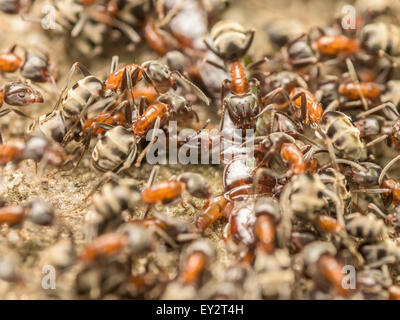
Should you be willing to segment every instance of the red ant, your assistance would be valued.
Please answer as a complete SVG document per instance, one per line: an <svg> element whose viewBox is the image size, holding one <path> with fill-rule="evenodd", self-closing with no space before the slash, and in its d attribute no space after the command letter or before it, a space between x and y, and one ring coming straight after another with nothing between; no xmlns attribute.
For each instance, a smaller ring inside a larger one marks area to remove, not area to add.
<svg viewBox="0 0 400 320"><path fill-rule="evenodd" d="M26 159L31 159L42 164L49 164L56 167L61 167L65 162L66 157L62 148L58 144L40 136L31 136L26 142L19 140L11 140L6 143L2 143L2 139L0 139L2 144L0 146L0 166L4 166L9 163L13 163L17 164Z"/></svg>
<svg viewBox="0 0 400 320"><path fill-rule="evenodd" d="M57 77L57 73L53 65L50 63L48 55L45 53L39 53L28 51L24 48L21 47L24 52L24 59L20 58L15 52L16 48L21 46L17 45L13 45L9 51L4 53L0 53L0 72L5 73L13 73L19 70L21 75L25 78L35 82L50 82L54 84Z"/></svg>

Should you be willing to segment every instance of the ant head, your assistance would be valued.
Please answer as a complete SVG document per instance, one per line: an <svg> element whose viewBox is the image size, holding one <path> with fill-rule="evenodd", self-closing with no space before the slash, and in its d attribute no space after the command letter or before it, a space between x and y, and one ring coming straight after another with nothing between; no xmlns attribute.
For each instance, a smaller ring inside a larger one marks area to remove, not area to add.
<svg viewBox="0 0 400 320"><path fill-rule="evenodd" d="M185 98L182 96L169 92L166 94L162 94L158 99L160 102L168 104L174 112L178 112L186 110L190 107L189 106Z"/></svg>
<svg viewBox="0 0 400 320"><path fill-rule="evenodd" d="M226 99L228 113L232 121L238 129L254 129L255 125L257 108L258 104L257 97L253 94L248 94L244 96L232 96Z"/></svg>
<svg viewBox="0 0 400 320"><path fill-rule="evenodd" d="M4 88L4 101L8 104L14 106L26 106L35 103L41 103L44 101L42 96L40 92L34 89L27 84L19 81L7 84Z"/></svg>
<svg viewBox="0 0 400 320"><path fill-rule="evenodd" d="M207 181L202 175L195 173L182 173L178 178L179 181L184 183L186 187L186 190L193 196L199 198L209 198L211 195L210 188Z"/></svg>
<svg viewBox="0 0 400 320"><path fill-rule="evenodd" d="M142 64L143 72L142 70L144 76L148 82L153 83L161 92L165 92L172 87L176 90L176 84L173 78L172 78L170 69L166 65L159 61L155 60L151 60Z"/></svg>

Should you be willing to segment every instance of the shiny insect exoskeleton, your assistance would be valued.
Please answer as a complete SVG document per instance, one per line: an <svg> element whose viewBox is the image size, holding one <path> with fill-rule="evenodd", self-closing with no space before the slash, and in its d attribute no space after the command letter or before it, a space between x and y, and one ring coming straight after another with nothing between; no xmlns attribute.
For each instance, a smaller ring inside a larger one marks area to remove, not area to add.
<svg viewBox="0 0 400 320"><path fill-rule="evenodd" d="M43 103L43 98L40 92L34 89L26 83L20 81L16 81L7 84L0 89L0 108L4 103L11 106L21 107L25 107L31 105L35 103ZM18 110L12 108L8 108L0 111L0 117L5 115L10 112L14 112L19 115L26 117L28 116Z"/></svg>
<svg viewBox="0 0 400 320"><path fill-rule="evenodd" d="M332 168L326 168L328 169L319 170L318 173L322 182L326 185L327 189L336 194L342 203L344 209L347 209L349 207L352 197L351 190L350 192L350 187L345 176L339 171Z"/></svg>
<svg viewBox="0 0 400 320"><path fill-rule="evenodd" d="M0 11L1 11L8 14L18 14L18 13L22 15L28 13L34 0L1 0L0 3Z"/></svg>
<svg viewBox="0 0 400 320"><path fill-rule="evenodd" d="M328 291L332 288L336 294L343 296L348 296L352 292L344 287L343 287L342 283L344 276L343 271L342 273L343 266L335 257L337 252L332 243L320 241L315 241L305 246L301 254L304 262L304 270L305 274L313 279L321 290Z"/></svg>
<svg viewBox="0 0 400 320"><path fill-rule="evenodd" d="M381 241L374 243L368 243L361 245L360 249L359 249L365 258L367 263L372 267L379 267L386 264L396 264L400 259L400 250L399 246L395 244L392 240L388 239L387 240Z"/></svg>
<svg viewBox="0 0 400 320"><path fill-rule="evenodd" d="M100 137L95 146L92 153L92 163L93 167L100 171L117 171L123 168L129 168L135 159L137 148L136 140L131 130L122 126L116 126L108 131Z"/></svg>
<svg viewBox="0 0 400 320"><path fill-rule="evenodd" d="M150 249L152 244L152 237L148 230L139 226L129 225L124 225L124 228L120 230L122 232L112 232L103 234L96 238L84 248L79 259L86 263L92 263L99 262L103 260L109 260L125 252L129 254L130 253L140 254Z"/></svg>
<svg viewBox="0 0 400 320"><path fill-rule="evenodd" d="M270 134L264 139L260 143L258 148L256 148L256 151L260 151L263 155L263 159L260 163L269 162L270 157L279 154L282 160L289 165L289 169L291 173L287 172L287 175L294 174L298 175L306 172L306 163L304 159L303 154L300 149L296 144L294 138L287 134L282 132L275 132Z"/></svg>
<svg viewBox="0 0 400 320"><path fill-rule="evenodd" d="M31 136L26 142L19 140L11 140L0 145L0 166L4 166L10 163L18 164L20 162L26 159L30 159L43 165L45 164L49 164L56 167L60 167L66 162L66 157L62 148L56 143L40 136Z"/></svg>
<svg viewBox="0 0 400 320"><path fill-rule="evenodd" d="M84 23L80 23L79 30L74 31L73 45L77 50L86 56L95 56L102 52L102 47L104 43L107 30L107 26L92 19L85 19ZM81 19L84 9L84 5L75 0L62 0L60 1L55 1L56 14L55 18L58 31L64 32L70 35Z"/></svg>
<svg viewBox="0 0 400 320"><path fill-rule="evenodd" d="M5 224L11 226L15 226L20 225L27 219L38 225L47 226L52 225L54 220L55 214L54 209L44 202L39 200L35 200L24 206L16 205L2 206L0 209L0 225Z"/></svg>
<svg viewBox="0 0 400 320"><path fill-rule="evenodd" d="M196 228L190 223L188 223L179 219L167 217L159 214L155 214L157 215L147 218L139 219L133 219L129 220L130 224L142 226L159 235L161 239L165 240L171 247L176 248L178 244L182 244L193 241L201 236Z"/></svg>
<svg viewBox="0 0 400 320"><path fill-rule="evenodd" d="M368 186L379 185L378 181L382 168L378 165L374 163L370 162L360 162L358 167L353 165L344 168L343 173L345 175L349 182L359 186Z"/></svg>
<svg viewBox="0 0 400 320"><path fill-rule="evenodd" d="M57 78L57 71L54 65L50 61L49 57L46 53L40 52L26 51L23 65L21 67L20 72L23 77L27 79L31 80L35 82L52 82L54 83Z"/></svg>
<svg viewBox="0 0 400 320"><path fill-rule="evenodd" d="M92 103L104 96L104 91L103 82L89 73L89 72L85 67L78 63L74 63L69 73L67 82L65 86L61 91L59 99L54 108L55 111L60 104L62 115L65 121L75 120L76 122L82 116L82 112ZM76 69L78 69L83 73L85 77L77 82L69 89L68 88L71 78Z"/></svg>
<svg viewBox="0 0 400 320"><path fill-rule="evenodd" d="M283 55L284 63L288 65L292 69L298 70L300 71L316 63L319 57L312 47L310 37L304 34L286 44L283 48Z"/></svg>
<svg viewBox="0 0 400 320"><path fill-rule="evenodd" d="M304 175L294 176L291 181L286 187L286 192L284 190L280 201L283 201L283 205L284 210L288 210L300 217L310 220L314 220L317 214L324 207L325 203L323 197L326 187L322 182L318 175L310 175L302 174Z"/></svg>
<svg viewBox="0 0 400 320"><path fill-rule="evenodd" d="M295 283L295 273L292 266L292 262L289 253L287 249L277 249L272 253L266 253L261 251L257 251L254 263L254 273L251 272L245 282L245 287L252 288L248 290L252 293L260 290L261 297L265 299L290 299Z"/></svg>
<svg viewBox="0 0 400 320"><path fill-rule="evenodd" d="M225 61L234 61L239 59L243 57L247 52L252 43L254 37L255 31L253 30L245 30L239 23L231 21L220 21L212 27L210 35L212 40L212 44L209 44L206 40L205 42L208 48L214 53Z"/></svg>
<svg viewBox="0 0 400 320"><path fill-rule="evenodd" d="M131 212L134 208L134 207L140 200L140 193L137 185L137 181L130 179L118 179L112 176L112 181L104 185L100 191L93 196L93 206L94 212L92 212L85 218L89 225L88 227L97 230L91 230L95 234L101 234L105 232L109 232L114 230L124 222L123 215L124 211Z"/></svg>
<svg viewBox="0 0 400 320"><path fill-rule="evenodd" d="M358 160L365 157L365 147L360 138L360 132L348 116L343 113L335 111L328 111L323 114L320 125L321 129L330 141L336 152L334 152L346 158L354 160Z"/></svg>
<svg viewBox="0 0 400 320"><path fill-rule="evenodd" d="M24 59L20 58L15 52L16 48L18 48L18 45L13 45L8 52L0 53L0 72L9 73L15 72L19 70L21 76L32 81L37 82L54 82L57 77L57 72L54 65L51 63L47 54L39 51L35 52L26 50L25 48L21 47L24 53Z"/></svg>
<svg viewBox="0 0 400 320"><path fill-rule="evenodd" d="M164 205L180 197L185 189L190 195L199 198L209 198L211 194L209 190L209 186L205 178L199 174L187 172L181 174L175 179L160 182L153 185L143 190L142 195L142 201L147 204L154 204L161 201Z"/></svg>
<svg viewBox="0 0 400 320"><path fill-rule="evenodd" d="M350 235L369 241L372 240L378 240L387 235L387 229L383 220L378 218L372 213L365 215L356 214L352 214L346 222L346 229Z"/></svg>
<svg viewBox="0 0 400 320"><path fill-rule="evenodd" d="M370 24L364 26L361 32L361 46L371 53L376 54L381 50L391 55L396 56L400 55L400 29L398 26L391 24L386 24L382 22L379 22Z"/></svg>
<svg viewBox="0 0 400 320"><path fill-rule="evenodd" d="M187 79L177 70L170 70L169 67L160 61L156 60L152 60L146 61L140 65L134 64L129 64L118 68L118 56L114 56L112 60L111 72L105 83L105 90L107 95L114 91L119 92L128 87L134 87L142 78L153 87L157 94L166 94L172 89L176 90L179 84L193 91L201 100L207 104L209 104L209 100L205 94L193 83Z"/></svg>
<svg viewBox="0 0 400 320"><path fill-rule="evenodd" d="M199 239L188 246L184 252L181 258L181 263L180 272L178 276L179 281L181 281L183 285L190 285L195 286L200 285L213 258L215 254L214 248L209 241L203 239Z"/></svg>
<svg viewBox="0 0 400 320"><path fill-rule="evenodd" d="M121 126L120 125L109 130L97 142L92 154L92 162L95 168L101 171L114 171L129 168L135 158L137 149L137 145L141 139L145 138L149 130L153 128L155 133L169 117L174 117L185 116L192 112L185 99L181 96L171 93L160 95L157 102L150 105L144 110L142 114L138 114L137 117L129 129ZM138 158L136 165L139 166L142 159L146 153L142 153ZM145 107L146 103L145 99L141 99L140 108L142 111ZM150 142L154 143L154 136Z"/></svg>
<svg viewBox="0 0 400 320"><path fill-rule="evenodd" d="M381 93L380 90L379 85L373 82L360 82L358 85L353 82L346 82L339 85L338 91L340 95L345 97L350 100L359 100L362 94L365 98L371 100L375 100L379 98ZM361 94L360 93L361 90Z"/></svg>
<svg viewBox="0 0 400 320"><path fill-rule="evenodd" d="M263 197L257 200L254 208L256 219L254 226L254 233L257 240L257 244L259 248L265 252L269 253L273 252L276 246L276 225L280 222L281 218L281 211L278 203L271 198Z"/></svg>
<svg viewBox="0 0 400 320"><path fill-rule="evenodd" d="M322 55L332 56L341 55L350 55L355 53L360 50L360 46L359 42L355 39L353 39L341 34L335 35L324 35L316 40L313 44L315 50Z"/></svg>
<svg viewBox="0 0 400 320"><path fill-rule="evenodd" d="M40 134L48 138L57 142L58 143L62 142L66 134L69 129L68 125L66 123L61 110L56 110L50 113L41 115L38 120L31 123L28 128L27 133L30 134Z"/></svg>

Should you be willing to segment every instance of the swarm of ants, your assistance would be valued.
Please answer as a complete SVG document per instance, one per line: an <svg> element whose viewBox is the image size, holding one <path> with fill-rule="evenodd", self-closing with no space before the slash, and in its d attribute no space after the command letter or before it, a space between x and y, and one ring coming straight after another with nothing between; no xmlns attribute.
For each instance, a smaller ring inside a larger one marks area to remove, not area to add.
<svg viewBox="0 0 400 320"><path fill-rule="evenodd" d="M0 143L0 167L18 171L23 163L31 163L31 173L40 185L46 176L78 169L88 158L97 178L80 206L88 208L83 219L84 245L78 245L71 229L59 216L59 211L43 199L31 197L30 201L15 203L2 188L0 211L1 232L10 236L0 242L0 281L10 284L9 289L26 285L32 280L25 273L22 259L9 234L21 233L32 225L53 230L57 236L37 257L39 264L53 266L59 279L65 275L73 279L70 287L41 292L51 298L114 299L400 299L400 183L394 169L400 155L388 161L381 155L384 148L395 155L400 149L400 86L397 60L400 55L400 28L391 1L356 1L356 29L344 29L338 17L327 27L315 27L302 34L295 34L290 21L275 20L267 24L267 32L252 29L233 21L220 18L230 3L220 0L99 0L54 0L56 27L49 36L60 37L86 57L103 54L110 42L129 49L133 56L140 46L149 47L159 58L136 63L134 59L123 64L117 55L113 56L105 73L94 74L80 61L73 64L64 83L60 83L58 68L46 52L13 43L0 54L0 73L6 84L0 90L0 118L12 112L28 124L24 138L7 138L3 133ZM149 150L158 142L157 137L147 133L161 130L170 137L168 124L177 121L179 134L190 128L196 133L186 136L185 142L211 156L218 152L222 190L218 190L199 172L186 170L166 179L158 179L161 164L153 166L145 184L137 180ZM26 23L38 23L31 9L42 1L0 0L0 10L6 14L17 15ZM251 50L256 33L275 47L275 51L267 56ZM44 88L57 96L42 115L29 112L33 105L47 103ZM195 213L188 219L167 214L172 203ZM199 117L198 108L210 110L218 117L218 123ZM233 258L226 264L216 262L221 249ZM163 259L172 254L173 267L166 268ZM212 238L208 230L216 225L222 226L216 234ZM206 127L214 128L212 136L203 134ZM227 148L223 142L232 138L233 142ZM355 272L348 277L349 266ZM248 129L255 133L248 138ZM252 153L247 148L251 141Z"/></svg>

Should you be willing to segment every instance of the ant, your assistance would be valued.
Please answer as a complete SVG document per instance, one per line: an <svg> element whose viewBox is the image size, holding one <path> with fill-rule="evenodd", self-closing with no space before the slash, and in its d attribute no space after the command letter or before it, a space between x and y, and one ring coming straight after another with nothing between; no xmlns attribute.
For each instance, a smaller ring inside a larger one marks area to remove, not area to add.
<svg viewBox="0 0 400 320"><path fill-rule="evenodd" d="M302 252L302 256L304 261L304 271L308 276L312 277L316 280L321 277L319 281L315 281L321 288L324 288L324 281L338 294L345 297L349 295L352 292L342 286L344 275L342 271L343 266L335 257L336 253L337 253L335 248L332 243L321 241L315 241L305 246Z"/></svg>
<svg viewBox="0 0 400 320"><path fill-rule="evenodd" d="M185 190L191 195L198 198L207 199L211 195L207 181L199 174L187 172L181 174L176 178L174 178L154 184L154 181L158 172L158 167L155 167L150 174L148 185L142 192L142 202L148 205L152 205L161 201L164 204L170 203L182 195L183 191ZM147 215L149 207L146 212Z"/></svg>
<svg viewBox="0 0 400 320"><path fill-rule="evenodd" d="M62 148L56 143L40 136L31 136L26 142L19 140L11 140L5 144L0 138L1 143L0 148L0 166L4 166L10 163L18 164L20 162L26 159L31 159L42 166L43 165L49 164L56 167L62 167L66 162L66 157Z"/></svg>
<svg viewBox="0 0 400 320"><path fill-rule="evenodd" d="M182 265L181 270L178 276L179 281L184 285L199 285L202 277L212 259L215 255L215 251L213 247L209 241L204 239L199 239L188 246L182 255Z"/></svg>
<svg viewBox="0 0 400 320"><path fill-rule="evenodd" d="M24 59L20 58L15 52L16 48L21 47L17 44L12 46L8 52L0 53L0 72L7 73L13 73L19 70L21 75L26 79L36 82L41 82L39 83L48 82L55 83L57 77L57 73L54 65L50 62L49 57L46 53L29 51L22 47L21 48L24 52Z"/></svg>
<svg viewBox="0 0 400 320"><path fill-rule="evenodd" d="M193 83L184 77L180 72L175 70L171 71L168 66L157 60L150 60L145 62L140 65L134 64L129 64L118 68L119 57L115 55L112 59L110 74L107 79L105 85L106 94L116 91L125 89L128 85L128 78L131 83L130 87L133 88L143 77L147 83L151 84L158 95L167 93L171 89L177 90L177 82L193 90L196 95L209 106L209 100L205 94Z"/></svg>
<svg viewBox="0 0 400 320"><path fill-rule="evenodd" d="M112 258L125 251L138 254L146 251L151 248L151 236L148 230L141 227L132 225L127 225L124 231L123 229L117 232L111 232L100 235L84 248L79 259L88 264L92 264L103 260Z"/></svg>
<svg viewBox="0 0 400 320"><path fill-rule="evenodd" d="M0 207L0 225L5 224L12 226L19 225L23 223L27 219L28 219L38 225L47 226L52 225L55 216L54 209L44 202L39 200L35 200L24 206L17 205L3 206Z"/></svg>

